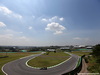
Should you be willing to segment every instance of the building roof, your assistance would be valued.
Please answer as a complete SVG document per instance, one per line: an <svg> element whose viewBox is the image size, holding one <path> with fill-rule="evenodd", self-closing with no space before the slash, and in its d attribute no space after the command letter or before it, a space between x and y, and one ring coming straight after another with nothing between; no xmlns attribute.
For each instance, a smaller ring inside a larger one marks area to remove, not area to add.
<svg viewBox="0 0 100 75"><path fill-rule="evenodd" d="M70 49L70 47L62 47L59 49Z"/></svg>
<svg viewBox="0 0 100 75"><path fill-rule="evenodd" d="M47 49L47 51L55 51L55 49Z"/></svg>

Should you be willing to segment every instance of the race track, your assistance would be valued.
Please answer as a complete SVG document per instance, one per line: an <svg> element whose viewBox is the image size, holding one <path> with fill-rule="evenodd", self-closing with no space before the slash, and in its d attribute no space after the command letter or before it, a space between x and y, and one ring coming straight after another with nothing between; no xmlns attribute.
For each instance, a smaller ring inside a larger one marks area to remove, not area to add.
<svg viewBox="0 0 100 75"><path fill-rule="evenodd" d="M7 74L5 75L62 75L62 74L70 71L74 69L78 60L78 56L74 55L71 55L71 58L67 61L64 63L58 66L52 68L46 69L48 70L43 70L31 68L27 66L26 65L25 63L30 59L40 55L42 54L37 54L35 55L29 56L24 58L13 61L6 64L2 67L3 72Z"/></svg>

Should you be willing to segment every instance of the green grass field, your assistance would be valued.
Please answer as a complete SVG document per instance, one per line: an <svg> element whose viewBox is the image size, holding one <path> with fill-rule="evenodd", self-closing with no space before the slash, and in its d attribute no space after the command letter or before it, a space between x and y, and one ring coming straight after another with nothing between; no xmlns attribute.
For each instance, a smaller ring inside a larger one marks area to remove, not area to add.
<svg viewBox="0 0 100 75"><path fill-rule="evenodd" d="M50 52L49 55L46 55L46 53L33 59L28 62L28 66L29 65L33 67L48 67L56 65L64 61L65 60L66 60L71 56L63 52L59 52L53 53L55 52Z"/></svg>
<svg viewBox="0 0 100 75"><path fill-rule="evenodd" d="M23 52L25 53L19 52L21 53L7 53L7 56L9 57L5 58L0 58L0 75L6 75L4 74L3 73L1 69L3 65L9 62L20 58L23 57L34 54L41 53L39 52L33 53L27 52ZM0 57L2 57L6 55L6 53L0 53Z"/></svg>
<svg viewBox="0 0 100 75"><path fill-rule="evenodd" d="M88 55L92 52L86 52L78 51L74 51L69 53L75 54L80 56L84 55Z"/></svg>
<svg viewBox="0 0 100 75"><path fill-rule="evenodd" d="M89 58L88 56L88 61L87 66L88 64L88 68L87 68L89 72L94 73L100 73L100 63L96 63L98 62L96 60L98 59L92 56L90 56Z"/></svg>

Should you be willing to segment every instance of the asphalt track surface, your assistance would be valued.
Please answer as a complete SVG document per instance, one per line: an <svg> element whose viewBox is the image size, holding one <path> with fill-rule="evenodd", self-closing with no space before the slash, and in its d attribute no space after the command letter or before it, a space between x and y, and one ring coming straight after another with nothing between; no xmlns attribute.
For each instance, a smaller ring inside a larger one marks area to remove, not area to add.
<svg viewBox="0 0 100 75"><path fill-rule="evenodd" d="M29 56L24 58L13 61L6 64L2 67L3 72L7 73L5 74L8 75L61 75L74 69L78 60L78 56L76 55L71 55L71 58L67 61L64 63L58 66L52 68L46 69L48 70L43 70L31 68L26 65L25 63L30 59L38 56L42 54L37 54L35 55Z"/></svg>

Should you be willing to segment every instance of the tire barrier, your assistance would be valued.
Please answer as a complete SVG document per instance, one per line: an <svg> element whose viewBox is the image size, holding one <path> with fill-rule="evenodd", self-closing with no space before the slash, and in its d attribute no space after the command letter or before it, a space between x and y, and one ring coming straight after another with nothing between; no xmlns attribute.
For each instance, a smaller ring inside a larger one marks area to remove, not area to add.
<svg viewBox="0 0 100 75"><path fill-rule="evenodd" d="M79 75L77 74L81 71L82 67L82 59L86 56L84 55L80 57L77 65L75 69L69 72L62 74L63 75Z"/></svg>

